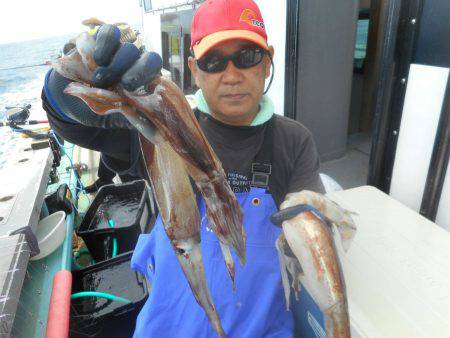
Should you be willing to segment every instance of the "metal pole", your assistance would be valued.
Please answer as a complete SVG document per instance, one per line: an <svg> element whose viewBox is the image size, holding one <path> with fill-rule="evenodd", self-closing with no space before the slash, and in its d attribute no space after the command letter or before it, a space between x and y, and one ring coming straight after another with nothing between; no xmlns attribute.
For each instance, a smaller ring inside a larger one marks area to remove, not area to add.
<svg viewBox="0 0 450 338"><path fill-rule="evenodd" d="M285 99L284 104L285 116L296 120L296 106L298 91L297 93L299 56L298 46L299 42L299 34L300 0L287 0L286 13L286 31L285 78Z"/></svg>
<svg viewBox="0 0 450 338"><path fill-rule="evenodd" d="M386 1L379 1L380 6L382 6L379 25L380 29L378 34L382 36L377 43L376 72L378 73L374 91L374 98L372 106L372 114L374 123L373 130L371 153L369 164L368 184L380 187L383 190L387 190L381 187L386 143L387 139L387 133L389 122L389 106L391 95L395 50L400 11L401 4L401 0L390 0Z"/></svg>
<svg viewBox="0 0 450 338"><path fill-rule="evenodd" d="M415 49L419 22L422 10L423 0L389 0L382 3L385 20L379 23L385 30L382 34L383 38L380 43L379 70L379 76L377 80L373 108L373 113L375 128L373 128L373 136L368 183L377 187L384 191L389 192L400 125L409 70Z"/></svg>
<svg viewBox="0 0 450 338"><path fill-rule="evenodd" d="M434 146L432 154L421 206L420 213L432 221L435 221L438 209L450 157L450 73L447 84L439 122L437 129Z"/></svg>

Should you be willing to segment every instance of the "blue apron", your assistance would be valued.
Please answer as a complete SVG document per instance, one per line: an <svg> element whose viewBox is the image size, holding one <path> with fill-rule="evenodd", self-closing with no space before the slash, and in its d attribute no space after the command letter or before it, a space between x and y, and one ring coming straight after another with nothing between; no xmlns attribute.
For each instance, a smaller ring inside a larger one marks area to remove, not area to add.
<svg viewBox="0 0 450 338"><path fill-rule="evenodd" d="M201 199L199 208L202 221L201 226L201 246L207 282L221 322L228 337L293 337L294 323L291 311L287 311L281 280L280 268L275 243L281 230L270 222L270 216L278 209L271 195L261 188L252 187L249 193L237 193L236 196L243 210L243 221L247 237L246 247L247 263L242 267L233 252L236 270L235 279L236 292L233 292L231 282L222 255L217 237L208 227L204 203ZM134 252L131 263L132 269L140 272L146 276L151 285L151 292L137 319L134 337L193 337L197 338L208 337L217 337L204 311L197 303L173 251L159 217L151 233L141 235Z"/></svg>

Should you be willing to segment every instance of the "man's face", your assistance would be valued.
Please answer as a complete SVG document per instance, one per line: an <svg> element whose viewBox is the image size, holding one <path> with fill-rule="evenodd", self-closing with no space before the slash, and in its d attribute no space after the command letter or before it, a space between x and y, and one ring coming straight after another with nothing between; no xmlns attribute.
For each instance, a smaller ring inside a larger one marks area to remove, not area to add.
<svg viewBox="0 0 450 338"><path fill-rule="evenodd" d="M224 71L216 73L209 73L199 69L196 60L192 57L189 58L189 67L195 79L196 84L201 89L213 116L217 119L225 123L233 125L249 125L253 120L259 110L259 104L264 90L265 80L270 74L270 60L266 54L261 62L252 68L240 69L235 66L233 62L229 61ZM208 51L207 55L214 55L217 57L231 55L253 44L243 40L230 40L220 44ZM273 48L270 46L270 52L273 56Z"/></svg>

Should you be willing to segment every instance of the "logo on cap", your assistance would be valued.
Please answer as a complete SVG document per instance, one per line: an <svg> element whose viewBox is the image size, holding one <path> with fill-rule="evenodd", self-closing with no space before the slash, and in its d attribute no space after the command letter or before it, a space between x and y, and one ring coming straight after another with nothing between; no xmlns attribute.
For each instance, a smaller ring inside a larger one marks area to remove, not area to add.
<svg viewBox="0 0 450 338"><path fill-rule="evenodd" d="M251 25L259 27L263 29L265 28L264 25L264 23L258 20L257 21L257 16L254 11L253 11L249 9L245 9L241 14L239 22L244 22Z"/></svg>

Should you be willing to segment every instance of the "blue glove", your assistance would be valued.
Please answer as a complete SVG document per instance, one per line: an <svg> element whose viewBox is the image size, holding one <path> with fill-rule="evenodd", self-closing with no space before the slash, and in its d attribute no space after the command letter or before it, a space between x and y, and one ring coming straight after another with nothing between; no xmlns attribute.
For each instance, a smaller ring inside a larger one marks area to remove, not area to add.
<svg viewBox="0 0 450 338"><path fill-rule="evenodd" d="M116 26L108 24L103 24L98 30L96 34L96 45L93 56L94 60L98 66L107 67L110 63L114 55L119 48L121 43L120 42L121 33L119 28Z"/></svg>
<svg viewBox="0 0 450 338"><path fill-rule="evenodd" d="M105 24L100 27L96 35L96 44L93 57L95 61L99 66L94 73L92 79L95 86L101 88L107 88L120 82L125 89L129 91L133 91L142 86L152 81L160 73L162 66L162 58L156 53L143 52L132 43L128 42L120 43L121 32L119 28L113 25Z"/></svg>
<svg viewBox="0 0 450 338"><path fill-rule="evenodd" d="M139 59L123 76L121 80L121 83L124 88L129 91L133 91L140 87L149 83L158 75L161 73L162 65L162 60L158 53L150 52L144 52Z"/></svg>

